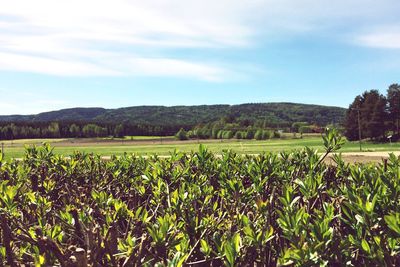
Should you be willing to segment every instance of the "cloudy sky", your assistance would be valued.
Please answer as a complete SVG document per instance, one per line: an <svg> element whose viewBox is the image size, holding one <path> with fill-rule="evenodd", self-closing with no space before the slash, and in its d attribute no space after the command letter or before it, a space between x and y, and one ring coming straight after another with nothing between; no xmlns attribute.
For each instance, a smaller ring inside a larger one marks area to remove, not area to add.
<svg viewBox="0 0 400 267"><path fill-rule="evenodd" d="M195 1L191 0L84 0L12 0L1 3L0 14L0 114L27 114L70 107L91 107L98 106L110 108L139 105L181 105L226 103L231 104L254 102L299 102L347 107L358 94L370 89L378 89L384 94L389 84L400 82L400 1L396 0L212 0Z"/></svg>

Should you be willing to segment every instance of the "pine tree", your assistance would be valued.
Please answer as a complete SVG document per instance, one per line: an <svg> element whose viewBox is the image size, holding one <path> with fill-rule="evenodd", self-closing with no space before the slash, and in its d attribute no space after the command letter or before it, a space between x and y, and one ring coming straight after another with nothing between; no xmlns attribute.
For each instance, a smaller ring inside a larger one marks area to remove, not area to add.
<svg viewBox="0 0 400 267"><path fill-rule="evenodd" d="M390 85L387 91L388 109L389 113L389 117L392 123L392 130L397 132L397 134L400 134L400 85L396 83L397 84L394 84Z"/></svg>
<svg viewBox="0 0 400 267"><path fill-rule="evenodd" d="M357 96L347 111L345 125L346 129L345 136L350 140L357 140L359 137L358 132L360 126L361 130L361 138L368 138L375 139L385 135L385 121L387 116L386 109L387 99L376 90L371 90L369 91L365 91L361 96Z"/></svg>

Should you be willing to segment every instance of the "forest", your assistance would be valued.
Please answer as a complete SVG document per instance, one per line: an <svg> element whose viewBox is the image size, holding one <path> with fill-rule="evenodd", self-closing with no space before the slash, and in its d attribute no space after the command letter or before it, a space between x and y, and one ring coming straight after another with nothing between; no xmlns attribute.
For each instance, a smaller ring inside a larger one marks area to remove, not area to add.
<svg viewBox="0 0 400 267"><path fill-rule="evenodd" d="M345 108L287 103L266 103L264 104L222 105L165 107L161 106L147 106L124 108L109 110L98 108L83 108L69 109L24 116L17 115L9 116L0 116L0 139L43 138L103 137L108 136L119 137L129 135L145 135L168 136L176 134L181 128L187 131L195 128L198 138L211 138L210 130L217 128L221 130L226 130L225 136L235 135L237 131L241 131L240 135L247 135L243 132L249 132L249 136L254 137L258 128L264 131L272 129L272 134L275 130L292 127L293 123L302 122L312 125L325 126L331 123L341 123L345 115ZM265 131L264 136L271 135ZM196 129L204 129L200 131Z"/></svg>
<svg viewBox="0 0 400 267"><path fill-rule="evenodd" d="M377 90L372 90L366 91L362 94L355 97L354 101L350 104L346 114L344 125L345 129L345 134L348 140L369 139L377 141L386 141L387 137L391 137L392 140L399 140L400 128L399 122L400 118L400 84L391 84L387 90L386 97Z"/></svg>

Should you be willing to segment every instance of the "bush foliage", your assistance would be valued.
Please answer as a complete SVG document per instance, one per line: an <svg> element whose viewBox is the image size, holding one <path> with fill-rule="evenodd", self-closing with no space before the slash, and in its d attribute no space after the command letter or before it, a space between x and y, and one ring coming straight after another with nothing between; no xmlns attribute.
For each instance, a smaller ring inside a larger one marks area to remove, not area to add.
<svg viewBox="0 0 400 267"><path fill-rule="evenodd" d="M198 151L190 154L174 153L168 158L151 157L147 158L130 155L104 160L95 155L76 153L68 157L54 155L49 145L27 148L23 160L0 161L0 210L1 230L0 265L16 266L21 263L39 266L59 265L64 266L242 266L274 266L278 265L303 266L327 265L334 266L395 266L400 264L400 160L392 155L388 161L377 165L349 165L334 155L335 165L328 165L322 160L331 152L340 148L342 141L333 131L328 131L324 137L326 152L323 156L310 149L278 154L267 153L257 156L242 156L229 151L217 156L201 145Z"/></svg>

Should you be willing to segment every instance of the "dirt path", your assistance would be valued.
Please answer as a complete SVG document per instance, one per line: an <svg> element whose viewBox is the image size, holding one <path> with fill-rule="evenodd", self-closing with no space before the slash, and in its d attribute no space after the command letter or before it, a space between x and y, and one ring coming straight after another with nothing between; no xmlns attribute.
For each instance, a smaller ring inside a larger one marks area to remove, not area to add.
<svg viewBox="0 0 400 267"><path fill-rule="evenodd" d="M381 162L382 160L383 159L388 158L390 153L392 153L397 156L400 156L400 151L394 151L392 152L348 152L342 153L342 156L345 162L352 163L360 163L377 162Z"/></svg>

